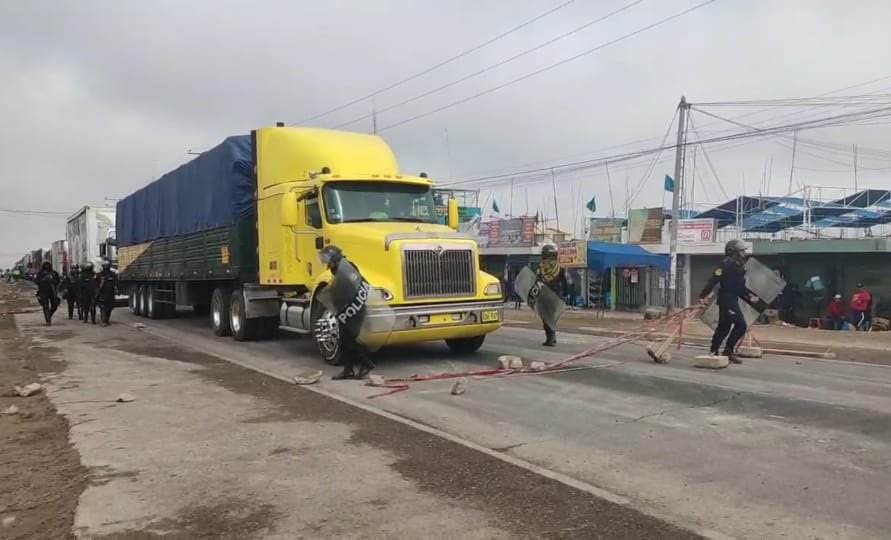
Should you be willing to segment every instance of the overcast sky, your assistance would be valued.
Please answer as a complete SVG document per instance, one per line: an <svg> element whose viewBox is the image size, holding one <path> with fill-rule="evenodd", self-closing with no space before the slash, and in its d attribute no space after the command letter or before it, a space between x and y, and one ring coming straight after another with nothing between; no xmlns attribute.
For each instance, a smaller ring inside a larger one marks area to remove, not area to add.
<svg viewBox="0 0 891 540"><path fill-rule="evenodd" d="M156 1L151 2L0 0L0 208L67 212L123 196L188 159L187 150L209 148L227 136L279 121L297 122L363 96L469 49L565 2L561 0L223 1ZM682 93L693 103L807 97L859 85L839 95L891 93L890 3L885 1L788 0L778 1L720 0L710 5L551 70L454 107L381 132L394 149L405 172L426 171L441 181L554 165L659 145ZM703 0L648 0L537 51L410 104L377 115L377 125L382 128L484 91L615 39L695 5ZM628 4L632 0L577 0L541 20L407 84L313 122L328 128L383 109L503 60ZM799 135L833 147L799 146L794 183L853 188L853 159L845 148L861 145L859 186L889 188L891 137L886 119L863 125L806 132ZM700 210L740 193L758 194L766 159L773 154L772 195L788 192L791 141L775 137L765 142L734 147L706 146L723 191L697 154L695 201ZM610 213L610 190L603 167L556 176L561 228L581 230L584 202L596 195L599 216ZM6 266L26 252L64 237L64 217L0 215L0 265ZM663 205L662 177L673 170L672 156L665 154L645 183L639 184L653 157L615 165L611 174L614 211L622 214L626 199L625 183L642 186L633 207ZM847 112L851 108L791 109L704 107L713 113L764 126ZM554 218L551 178L524 176L514 181L513 214L541 211ZM694 112L694 122L704 138L737 128ZM489 208L493 196L504 214L510 209L509 179L480 196ZM370 118L346 127L370 132Z"/></svg>

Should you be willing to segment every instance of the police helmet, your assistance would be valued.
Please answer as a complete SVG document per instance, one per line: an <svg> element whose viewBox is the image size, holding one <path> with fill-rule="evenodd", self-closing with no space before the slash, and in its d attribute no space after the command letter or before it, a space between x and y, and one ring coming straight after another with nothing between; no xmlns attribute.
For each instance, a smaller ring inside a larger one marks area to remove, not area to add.
<svg viewBox="0 0 891 540"><path fill-rule="evenodd" d="M104 270L108 270L111 269L111 262L107 260L104 260L102 263L102 267Z"/></svg>
<svg viewBox="0 0 891 540"><path fill-rule="evenodd" d="M90 270L88 271L93 271L94 266L92 262L88 262L84 265L83 270L85 271Z"/></svg>
<svg viewBox="0 0 891 540"><path fill-rule="evenodd" d="M725 255L729 257L745 256L747 249L746 245L743 241L738 239L728 241L725 245Z"/></svg>
<svg viewBox="0 0 891 540"><path fill-rule="evenodd" d="M322 264L327 267L334 266L340 263L343 258L343 253L341 249L334 245L329 245L322 249L319 254L319 258Z"/></svg>
<svg viewBox="0 0 891 540"><path fill-rule="evenodd" d="M542 247L541 252L542 259L553 259L557 258L557 250L555 246L551 244L547 244Z"/></svg>

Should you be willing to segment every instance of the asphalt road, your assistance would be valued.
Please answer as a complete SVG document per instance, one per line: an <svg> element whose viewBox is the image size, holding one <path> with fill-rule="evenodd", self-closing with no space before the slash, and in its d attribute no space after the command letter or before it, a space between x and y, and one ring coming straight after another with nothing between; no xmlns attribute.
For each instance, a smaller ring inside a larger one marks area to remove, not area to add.
<svg viewBox="0 0 891 540"><path fill-rule="evenodd" d="M692 368L692 356L702 351L675 351L671 365L656 365L636 346L624 346L582 363L580 369L553 374L470 380L465 395L450 396L451 382L423 382L398 395L368 400L376 391L355 381L335 382L325 379L318 385L320 389L414 421L616 494L616 499L627 498L630 505L683 525L738 538L891 538L891 515L887 511L887 486L891 484L891 368L846 362L769 356L716 372ZM213 336L204 320L186 315L174 320L148 321L119 310L114 315L119 323L142 323L153 336L275 375L289 377L302 368L324 368L327 377L336 369L322 365L309 338L282 334L274 341L243 343ZM382 351L376 356L377 374L392 377L494 366L499 354L517 354L528 360L555 361L597 343L602 338L561 334L557 349L540 348L541 330L506 328L489 337L482 351L465 359L454 359L444 345L434 344Z"/></svg>

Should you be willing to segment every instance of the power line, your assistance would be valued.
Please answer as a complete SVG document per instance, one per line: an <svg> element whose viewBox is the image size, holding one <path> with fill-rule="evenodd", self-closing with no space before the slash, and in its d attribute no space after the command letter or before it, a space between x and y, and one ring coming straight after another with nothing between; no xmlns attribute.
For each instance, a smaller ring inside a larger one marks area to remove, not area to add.
<svg viewBox="0 0 891 540"><path fill-rule="evenodd" d="M576 0L569 0L498 35L482 43L461 52L445 60L412 75L366 95L316 115L304 119L291 125L302 124L319 119L379 95L421 77L498 41L509 35L518 31L572 4Z"/></svg>
<svg viewBox="0 0 891 540"><path fill-rule="evenodd" d="M71 215L71 212L25 209L4 208L0 208L0 213L5 214L40 216L63 216L67 217Z"/></svg>
<svg viewBox="0 0 891 540"><path fill-rule="evenodd" d="M811 120L779 125L726 135L696 140L687 144L698 145L775 135L798 130L806 130L839 125L864 118L875 118L891 116L891 106L819 118ZM614 163L634 159L676 147L676 145L663 145L657 147L631 152L548 167L508 173L472 179L446 184L451 186L469 183L485 183L489 181L532 174L541 174L551 169L560 170L577 170L596 167L606 163Z"/></svg>
<svg viewBox="0 0 891 540"><path fill-rule="evenodd" d="M477 71L430 90L376 111L378 113L384 113L396 109L454 86L475 77L507 64L559 41L623 12L646 0L634 0L634 1L558 36L523 51L510 57L485 67ZM335 126L335 130L363 120L372 116L372 114L366 114Z"/></svg>
<svg viewBox="0 0 891 540"><path fill-rule="evenodd" d="M426 112L418 114L401 121L391 124L379 129L379 131L385 131L443 111L489 94L571 62L647 31L702 8L719 0L707 0L699 4L619 37L560 61L501 84Z"/></svg>

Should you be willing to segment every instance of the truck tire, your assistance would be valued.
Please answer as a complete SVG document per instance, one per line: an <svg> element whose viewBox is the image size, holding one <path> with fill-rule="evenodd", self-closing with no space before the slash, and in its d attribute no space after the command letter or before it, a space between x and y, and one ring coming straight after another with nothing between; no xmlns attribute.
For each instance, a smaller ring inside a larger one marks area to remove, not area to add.
<svg viewBox="0 0 891 540"><path fill-rule="evenodd" d="M230 295L229 322L232 336L237 341L252 341L257 337L260 320L256 319L246 319L245 300L241 289L235 289Z"/></svg>
<svg viewBox="0 0 891 540"><path fill-rule="evenodd" d="M139 289L139 300L140 312L141 316L150 318L148 303L148 289L152 286L148 284L142 284Z"/></svg>
<svg viewBox="0 0 891 540"><path fill-rule="evenodd" d="M157 319L161 318L161 305L156 302L156 293L154 285L146 285L143 291L145 316L150 319Z"/></svg>
<svg viewBox="0 0 891 540"><path fill-rule="evenodd" d="M330 365L342 365L343 355L343 349L338 324L333 315L321 303L313 300L311 308L311 323L312 335L318 347L324 361Z"/></svg>
<svg viewBox="0 0 891 540"><path fill-rule="evenodd" d="M454 353L458 355L467 355L475 352L483 345L486 335L484 335L466 338L449 339L445 340L447 345L451 350Z"/></svg>
<svg viewBox="0 0 891 540"><path fill-rule="evenodd" d="M230 320L229 316L230 306L230 294L227 289L217 288L212 292L210 311L210 319L214 335L220 336L227 336L231 334Z"/></svg>
<svg viewBox="0 0 891 540"><path fill-rule="evenodd" d="M129 292L128 299L129 308L131 312L136 315L141 315L141 310L140 301L138 293L139 286L132 286Z"/></svg>

